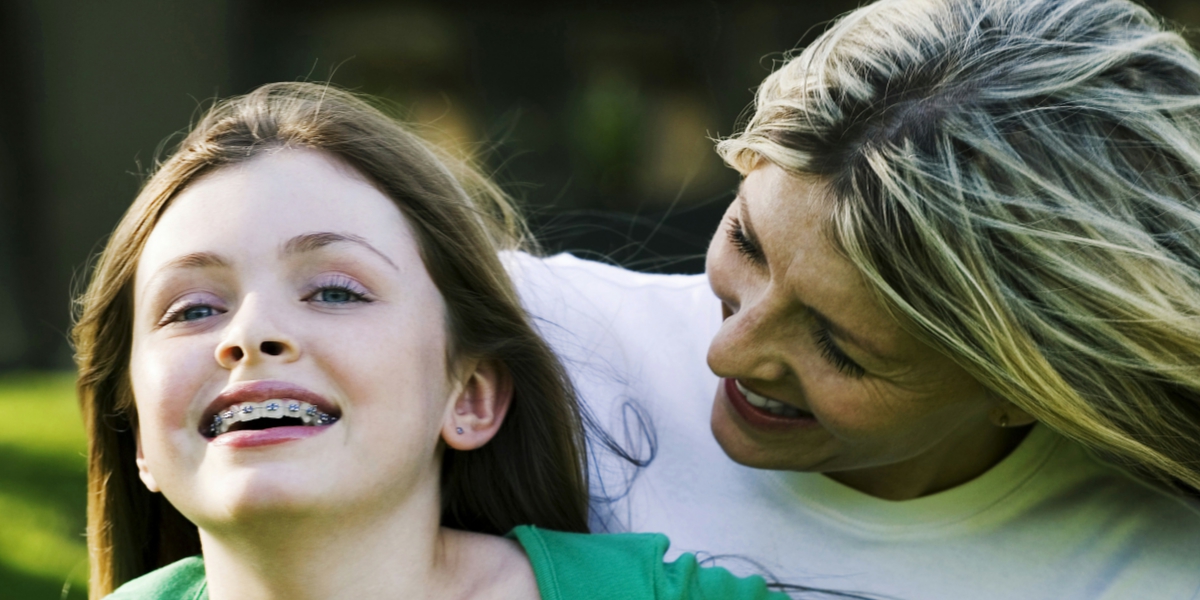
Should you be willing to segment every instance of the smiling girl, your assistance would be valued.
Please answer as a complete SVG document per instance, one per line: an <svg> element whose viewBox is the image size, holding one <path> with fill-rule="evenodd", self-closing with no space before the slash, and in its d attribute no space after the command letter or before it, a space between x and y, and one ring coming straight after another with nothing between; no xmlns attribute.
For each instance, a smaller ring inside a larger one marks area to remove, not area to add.
<svg viewBox="0 0 1200 600"><path fill-rule="evenodd" d="M522 229L505 199L485 179L462 167L457 173L405 129L350 94L311 84L273 84L213 107L146 185L106 245L84 298L74 334L80 369L79 388L89 433L89 541L92 597L131 598L683 598L699 592L713 597L760 598L769 595L761 579L737 580L722 570L698 569L694 557L664 565L662 536L584 536L586 530L587 492L580 414L560 365L530 326L497 257L497 248L514 246Z"/></svg>

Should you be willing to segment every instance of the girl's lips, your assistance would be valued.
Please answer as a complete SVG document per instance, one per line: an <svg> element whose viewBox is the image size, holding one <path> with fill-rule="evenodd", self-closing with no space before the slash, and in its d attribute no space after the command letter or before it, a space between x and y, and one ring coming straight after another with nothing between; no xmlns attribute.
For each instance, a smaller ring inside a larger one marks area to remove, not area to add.
<svg viewBox="0 0 1200 600"><path fill-rule="evenodd" d="M798 417L787 417L776 415L754 406L750 403L737 387L735 378L724 378L718 392L718 397L724 396L726 401L741 420L752 428L768 432L784 432L820 428L820 423L815 417L808 414Z"/></svg>
<svg viewBox="0 0 1200 600"><path fill-rule="evenodd" d="M297 400L311 404L323 412L337 418L341 418L341 412L334 403L322 396L298 385L276 380L261 380L235 383L228 387L212 401L201 416L198 426L199 431L203 436L212 423L214 416L232 406L242 404L272 400Z"/></svg>
<svg viewBox="0 0 1200 600"><path fill-rule="evenodd" d="M333 425L323 425L319 426L290 426L274 427L269 429L232 431L211 439L208 444L218 447L245 448L273 445L306 439L320 434L329 429Z"/></svg>

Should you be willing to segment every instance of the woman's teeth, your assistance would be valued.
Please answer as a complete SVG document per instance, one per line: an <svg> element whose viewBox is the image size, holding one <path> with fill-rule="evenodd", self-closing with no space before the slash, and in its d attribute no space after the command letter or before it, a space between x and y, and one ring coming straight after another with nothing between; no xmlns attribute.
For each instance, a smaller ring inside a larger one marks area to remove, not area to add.
<svg viewBox="0 0 1200 600"><path fill-rule="evenodd" d="M330 425L337 421L337 417L323 412L314 405L301 401L282 399L272 399L261 402L251 402L230 406L214 416L209 428L209 435L213 437L226 433L236 424L267 418L272 419L282 419L286 418L298 420L300 425L311 426Z"/></svg>
<svg viewBox="0 0 1200 600"><path fill-rule="evenodd" d="M737 388L743 395L749 404L772 414L788 418L798 418L811 415L797 408L769 398L760 395L750 390L741 384L740 381L735 380L735 384Z"/></svg>

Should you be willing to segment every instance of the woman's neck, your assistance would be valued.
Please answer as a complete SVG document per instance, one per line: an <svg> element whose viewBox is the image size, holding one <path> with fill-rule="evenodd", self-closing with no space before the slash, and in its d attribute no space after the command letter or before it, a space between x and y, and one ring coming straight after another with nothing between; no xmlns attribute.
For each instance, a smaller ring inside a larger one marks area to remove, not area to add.
<svg viewBox="0 0 1200 600"><path fill-rule="evenodd" d="M930 495L962 485L982 475L1012 453L1024 439L1030 428L1026 427L1004 429L986 424L976 430L950 437L936 448L916 458L876 467L845 471L825 473L831 479L864 493L884 500L903 501Z"/></svg>
<svg viewBox="0 0 1200 600"><path fill-rule="evenodd" d="M437 503L417 502L383 515L350 514L251 519L235 528L224 528L216 533L201 531L210 600L237 600L361 598L492 598L501 590L528 589L531 584L536 599L536 583L522 550L510 540L440 528Z"/></svg>

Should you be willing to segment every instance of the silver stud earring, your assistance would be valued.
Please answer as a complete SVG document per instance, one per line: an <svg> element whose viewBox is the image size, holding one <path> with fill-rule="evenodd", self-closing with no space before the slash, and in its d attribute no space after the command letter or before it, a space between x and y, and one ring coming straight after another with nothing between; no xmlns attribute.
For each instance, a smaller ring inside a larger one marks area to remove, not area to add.
<svg viewBox="0 0 1200 600"><path fill-rule="evenodd" d="M1008 426L1008 419L1007 415L1002 415L1000 416L998 425L1002 428L1007 428Z"/></svg>
<svg viewBox="0 0 1200 600"><path fill-rule="evenodd" d="M463 434L464 432L463 428L459 427L457 427L456 430L457 434Z"/></svg>

